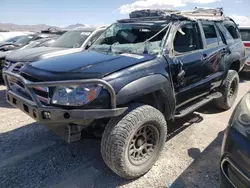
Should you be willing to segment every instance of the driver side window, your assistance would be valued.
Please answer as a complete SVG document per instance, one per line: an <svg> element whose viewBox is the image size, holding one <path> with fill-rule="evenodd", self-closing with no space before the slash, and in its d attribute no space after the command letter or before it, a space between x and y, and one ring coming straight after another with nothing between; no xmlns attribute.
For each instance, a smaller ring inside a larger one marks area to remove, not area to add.
<svg viewBox="0 0 250 188"><path fill-rule="evenodd" d="M173 48L174 46L174 51L177 55L180 54L189 52L201 49L201 39L200 34L198 29L198 25L195 23L189 23L180 27L177 32L175 36L174 41Z"/></svg>

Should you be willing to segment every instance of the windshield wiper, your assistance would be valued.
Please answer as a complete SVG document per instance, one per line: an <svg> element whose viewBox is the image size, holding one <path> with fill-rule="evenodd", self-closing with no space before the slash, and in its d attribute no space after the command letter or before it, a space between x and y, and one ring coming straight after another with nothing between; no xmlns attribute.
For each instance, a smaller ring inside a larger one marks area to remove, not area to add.
<svg viewBox="0 0 250 188"><path fill-rule="evenodd" d="M169 27L171 23L171 22L168 24L162 29L157 33L150 38L143 42L144 46L144 52L142 53L147 54L148 54L148 43L153 39L160 34L166 29L168 28L169 29L165 32L168 33L170 28L171 27Z"/></svg>

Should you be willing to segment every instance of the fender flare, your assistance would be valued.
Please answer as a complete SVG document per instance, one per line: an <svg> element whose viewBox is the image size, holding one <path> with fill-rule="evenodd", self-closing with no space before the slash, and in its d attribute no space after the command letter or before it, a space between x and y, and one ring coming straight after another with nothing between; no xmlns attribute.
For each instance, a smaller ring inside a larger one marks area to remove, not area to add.
<svg viewBox="0 0 250 188"><path fill-rule="evenodd" d="M160 97L161 101L160 102L165 104L165 108L164 112L166 119L170 119L174 113L175 109L175 98L173 88L172 88L169 80L164 76L159 74L155 74L155 75L146 76L132 82L126 85L118 92L117 97L117 104L120 105L125 104L133 100L143 96L151 93L158 92L156 97Z"/></svg>
<svg viewBox="0 0 250 188"><path fill-rule="evenodd" d="M233 52L227 57L226 61L228 66L227 69L228 67L228 71L233 62L238 61L240 62L240 57L241 57L239 53L237 52Z"/></svg>

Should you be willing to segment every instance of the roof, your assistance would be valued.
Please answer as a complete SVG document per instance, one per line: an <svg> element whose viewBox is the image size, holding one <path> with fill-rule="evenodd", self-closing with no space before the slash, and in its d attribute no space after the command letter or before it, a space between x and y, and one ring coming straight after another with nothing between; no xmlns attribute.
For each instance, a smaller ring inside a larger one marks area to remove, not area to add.
<svg viewBox="0 0 250 188"><path fill-rule="evenodd" d="M197 7L192 11L186 11L170 10L156 9L152 9L140 10L134 11L129 14L130 18L128 19L119 20L119 22L126 22L133 21L131 22L140 21L149 21L170 20L202 20L219 21L228 20L229 18L225 16L224 17L223 9L221 8L215 8L217 9L211 8L197 8Z"/></svg>

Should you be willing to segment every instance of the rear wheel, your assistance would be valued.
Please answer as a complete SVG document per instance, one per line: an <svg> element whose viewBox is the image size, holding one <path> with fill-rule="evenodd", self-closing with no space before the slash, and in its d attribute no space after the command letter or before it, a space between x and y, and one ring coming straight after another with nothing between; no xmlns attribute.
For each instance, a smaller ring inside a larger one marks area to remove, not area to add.
<svg viewBox="0 0 250 188"><path fill-rule="evenodd" d="M239 78L238 73L234 70L229 70L227 77L221 89L222 96L220 98L216 99L215 98L215 102L216 106L222 109L226 110L230 109L233 105L236 99L238 92L239 82Z"/></svg>
<svg viewBox="0 0 250 188"><path fill-rule="evenodd" d="M154 164L159 156L162 149L165 143L167 132L167 128L165 119L162 113L156 109L150 106L146 105L138 105L131 108L126 114L121 117L111 119L106 128L103 135L101 146L101 153L104 160L111 170L120 176L127 179L135 178L140 176L146 173Z"/></svg>

